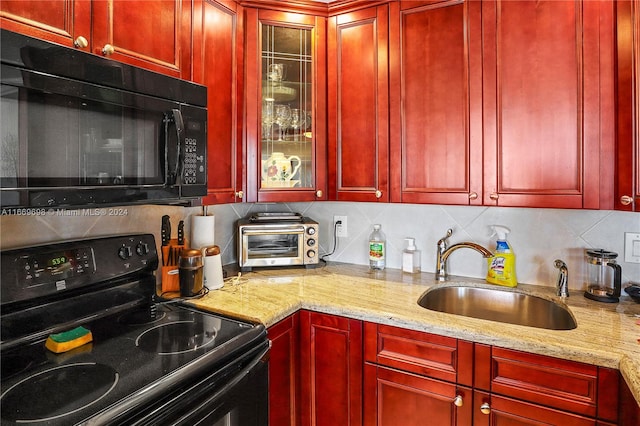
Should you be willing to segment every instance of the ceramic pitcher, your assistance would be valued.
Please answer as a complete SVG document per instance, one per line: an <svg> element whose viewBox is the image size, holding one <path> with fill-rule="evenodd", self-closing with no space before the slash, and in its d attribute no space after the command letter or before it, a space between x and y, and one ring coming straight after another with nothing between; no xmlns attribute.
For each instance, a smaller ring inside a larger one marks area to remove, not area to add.
<svg viewBox="0 0 640 426"><path fill-rule="evenodd" d="M301 165L301 160L298 156L294 155L287 157L281 152L273 152L271 156L266 160L262 160L262 179L266 182L275 182L279 181L286 182L291 180L297 173ZM295 161L295 167L292 168L292 161Z"/></svg>

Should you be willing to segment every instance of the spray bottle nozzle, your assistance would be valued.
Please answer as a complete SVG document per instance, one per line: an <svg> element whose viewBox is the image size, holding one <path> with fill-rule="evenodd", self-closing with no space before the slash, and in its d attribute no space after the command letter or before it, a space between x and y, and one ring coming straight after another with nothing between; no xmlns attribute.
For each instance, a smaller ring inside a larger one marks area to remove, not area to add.
<svg viewBox="0 0 640 426"><path fill-rule="evenodd" d="M499 241L505 241L507 240L507 236L510 232L510 230L508 227L500 225L491 225L491 230L492 228L493 232L491 236L497 235Z"/></svg>

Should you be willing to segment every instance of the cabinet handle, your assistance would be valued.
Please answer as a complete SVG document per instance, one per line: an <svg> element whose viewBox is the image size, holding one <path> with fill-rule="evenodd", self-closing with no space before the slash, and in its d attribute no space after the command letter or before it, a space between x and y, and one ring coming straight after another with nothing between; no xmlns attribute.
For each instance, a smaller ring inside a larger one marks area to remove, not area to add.
<svg viewBox="0 0 640 426"><path fill-rule="evenodd" d="M633 201L633 197L632 197L625 195L620 198L620 203L623 205L630 205Z"/></svg>
<svg viewBox="0 0 640 426"><path fill-rule="evenodd" d="M379 199L380 198L382 197L382 191L378 190L376 190L375 195L375 197Z"/></svg>
<svg viewBox="0 0 640 426"><path fill-rule="evenodd" d="M323 191L321 190L317 190L316 192L316 196L319 198L321 198L323 195Z"/></svg>
<svg viewBox="0 0 640 426"><path fill-rule="evenodd" d="M463 398L461 395L457 395L454 399L454 401L453 402L456 407L462 407L463 405Z"/></svg>
<svg viewBox="0 0 640 426"><path fill-rule="evenodd" d="M478 198L478 194L475 192L471 192L469 195L469 199L472 200L474 200Z"/></svg>
<svg viewBox="0 0 640 426"><path fill-rule="evenodd" d="M480 410L483 414L487 415L490 414L491 411L490 404L486 402L480 406Z"/></svg>
<svg viewBox="0 0 640 426"><path fill-rule="evenodd" d="M82 36L78 36L75 40L74 42L74 46L77 48L85 48L88 46L88 42L86 38Z"/></svg>
<svg viewBox="0 0 640 426"><path fill-rule="evenodd" d="M492 200L498 200L499 197L497 193L493 192L495 193L491 193L489 198Z"/></svg>
<svg viewBox="0 0 640 426"><path fill-rule="evenodd" d="M242 199L244 195L243 192L244 191L238 191L236 192L235 193L235 197Z"/></svg>
<svg viewBox="0 0 640 426"><path fill-rule="evenodd" d="M114 53L115 52L115 48L111 45L110 44L106 44L102 49L102 53L103 55L108 56Z"/></svg>

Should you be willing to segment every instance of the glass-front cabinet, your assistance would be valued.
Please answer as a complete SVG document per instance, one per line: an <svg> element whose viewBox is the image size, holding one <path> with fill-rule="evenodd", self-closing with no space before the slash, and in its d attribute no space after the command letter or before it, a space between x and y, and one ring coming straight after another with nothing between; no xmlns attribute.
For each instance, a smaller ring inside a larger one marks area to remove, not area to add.
<svg viewBox="0 0 640 426"><path fill-rule="evenodd" d="M247 9L247 58L256 58L247 62L246 92L247 96L246 122L247 126L247 201L308 201L326 199L326 80L324 73L318 71L326 66L324 43L325 18L299 13L287 13L278 11Z"/></svg>

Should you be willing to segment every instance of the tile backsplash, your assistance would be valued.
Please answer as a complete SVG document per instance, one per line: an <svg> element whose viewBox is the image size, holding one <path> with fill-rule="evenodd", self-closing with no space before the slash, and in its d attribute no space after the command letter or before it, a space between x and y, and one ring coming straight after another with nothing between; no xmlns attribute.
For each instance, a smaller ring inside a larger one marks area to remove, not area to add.
<svg viewBox="0 0 640 426"><path fill-rule="evenodd" d="M374 223L380 223L387 239L387 267L400 268L405 237L414 237L421 254L422 271L435 272L436 241L445 235L448 228L454 229L449 244L471 240L494 251L496 237L490 237L490 224L500 224L511 228L509 240L516 254L516 268L519 281L525 283L552 286L557 276L553 263L554 259L562 259L568 264L570 289L583 289L586 272L584 249L599 248L617 252L623 273L623 284L631 281L640 282L640 264L624 262L624 232L640 232L640 214L613 211L511 208L374 203L325 202L306 203L249 203L208 206L208 213L215 215L215 243L221 247L224 264L235 263L235 220L256 211L291 211L300 212L320 222L320 254L328 253L334 248L333 227L333 215L348 216L348 237L338 239L335 252L326 260L368 265L367 239ZM185 219L186 236L190 236L190 216L204 213L201 207L134 206L122 208L119 215L106 209L51 212L43 216L1 216L0 221L0 247L4 249L65 239L84 238L111 234L141 232L153 233L159 244L161 216L168 213L176 230L179 219ZM475 251L463 249L453 253L449 259L449 274L483 278L487 269L486 261Z"/></svg>

